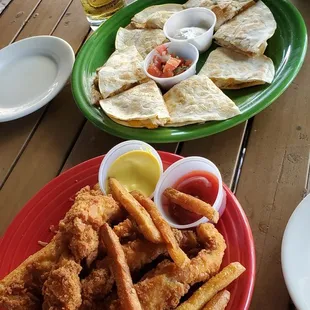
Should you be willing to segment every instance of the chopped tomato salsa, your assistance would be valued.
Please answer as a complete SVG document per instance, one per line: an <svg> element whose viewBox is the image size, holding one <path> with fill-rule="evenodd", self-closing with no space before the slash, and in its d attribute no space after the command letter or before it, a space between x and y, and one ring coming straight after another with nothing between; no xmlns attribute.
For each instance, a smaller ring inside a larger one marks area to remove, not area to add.
<svg viewBox="0 0 310 310"><path fill-rule="evenodd" d="M164 78L172 77L180 74L186 71L192 64L192 60L182 58L174 54L169 54L166 45L161 45L156 48L158 54L154 56L147 70L149 74L155 77L159 77Z"/></svg>

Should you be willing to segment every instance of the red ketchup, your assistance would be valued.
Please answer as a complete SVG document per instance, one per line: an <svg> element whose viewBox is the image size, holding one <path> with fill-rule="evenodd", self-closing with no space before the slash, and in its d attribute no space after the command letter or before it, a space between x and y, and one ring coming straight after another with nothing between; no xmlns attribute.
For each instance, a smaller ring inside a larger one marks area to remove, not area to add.
<svg viewBox="0 0 310 310"><path fill-rule="evenodd" d="M176 182L172 187L184 193L191 195L200 199L212 205L213 205L216 199L218 192L219 185L216 176L208 172L204 171L193 171L185 175ZM183 208L165 199L164 207L168 213L175 222L181 225L186 225L194 222L202 218L202 216L194 213Z"/></svg>

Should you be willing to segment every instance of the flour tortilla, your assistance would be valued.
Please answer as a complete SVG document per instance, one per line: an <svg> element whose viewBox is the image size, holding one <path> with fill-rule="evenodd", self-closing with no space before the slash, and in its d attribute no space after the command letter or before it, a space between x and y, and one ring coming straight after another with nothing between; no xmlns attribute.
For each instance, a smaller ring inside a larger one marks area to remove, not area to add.
<svg viewBox="0 0 310 310"><path fill-rule="evenodd" d="M115 121L123 125L131 127L139 127L156 128L165 124L169 119L169 115L160 90L154 81L150 80L149 82L136 86L124 92L113 97L102 100L100 100L100 105L106 114Z"/></svg>
<svg viewBox="0 0 310 310"><path fill-rule="evenodd" d="M135 46L144 59L148 54L150 52L156 47L162 44L167 41L167 40L162 29L138 29L130 30L123 28L119 28L116 36L115 45L116 50L122 50L127 48L130 46Z"/></svg>
<svg viewBox="0 0 310 310"><path fill-rule="evenodd" d="M270 10L262 1L258 1L255 5L251 7L228 22L221 26L214 36L216 43L222 46L250 56L260 55L264 54L267 44L267 40L272 37L277 27L276 22Z"/></svg>
<svg viewBox="0 0 310 310"><path fill-rule="evenodd" d="M217 31L221 25L228 21L240 13L244 11L250 7L255 4L255 0L188 0L184 5L185 8L198 7L204 7L210 9L216 14L217 20L215 27L215 31Z"/></svg>
<svg viewBox="0 0 310 310"><path fill-rule="evenodd" d="M275 72L273 61L269 58L263 55L255 57L249 57L225 48L220 47L211 52L205 64L199 73L199 75L207 75L220 89L239 89L256 85L259 85L272 82L274 78Z"/></svg>
<svg viewBox="0 0 310 310"><path fill-rule="evenodd" d="M136 14L132 19L132 25L133 25L137 28L144 28L163 29L163 27L166 21L176 12L183 10L183 6L179 4L169 4L157 5L151 6Z"/></svg>
<svg viewBox="0 0 310 310"><path fill-rule="evenodd" d="M181 82L173 87L163 96L170 115L170 119L165 126L172 127L177 127L185 125L204 122L214 120L224 120L240 114L240 111L233 101L229 98L206 76L199 76L195 75Z"/></svg>
<svg viewBox="0 0 310 310"><path fill-rule="evenodd" d="M98 83L100 92L103 98L107 98L111 96L115 95L140 83L146 82L150 79L145 75L144 70L142 65L143 61L142 57L134 46L131 46L122 51L115 51L110 57L103 67L99 68L98 75L99 80Z"/></svg>

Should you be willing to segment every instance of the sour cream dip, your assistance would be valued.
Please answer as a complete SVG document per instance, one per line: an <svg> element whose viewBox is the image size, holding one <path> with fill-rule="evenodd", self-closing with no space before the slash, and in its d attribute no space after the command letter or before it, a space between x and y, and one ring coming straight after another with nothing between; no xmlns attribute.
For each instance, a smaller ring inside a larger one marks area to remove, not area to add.
<svg viewBox="0 0 310 310"><path fill-rule="evenodd" d="M183 40L192 39L197 37L205 33L205 32L209 30L207 28L197 27L185 27L176 31L175 35L172 37L175 39L179 39Z"/></svg>

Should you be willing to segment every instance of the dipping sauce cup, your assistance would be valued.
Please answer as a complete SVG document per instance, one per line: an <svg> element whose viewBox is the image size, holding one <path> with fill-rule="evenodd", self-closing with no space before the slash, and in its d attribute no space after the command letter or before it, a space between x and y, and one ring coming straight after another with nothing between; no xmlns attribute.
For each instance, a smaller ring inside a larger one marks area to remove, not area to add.
<svg viewBox="0 0 310 310"><path fill-rule="evenodd" d="M214 194L214 189L210 188L210 194L213 189L212 195L214 200L211 204L219 213L221 217L226 207L226 196L223 188L221 175L216 165L207 159L200 157L188 157L178 161L169 167L163 174L157 184L154 195L154 201L158 209L163 217L169 224L171 226L178 229L187 229L195 227L203 223L209 222L207 218L199 216L195 218L191 216L188 218L194 221L186 224L181 224L171 212L172 210L167 209L167 200L162 193L169 187L181 186L180 182L186 186L187 176L189 181L195 175L196 177L204 179L206 177L204 181L211 186L215 185L216 192ZM179 211L185 211L180 213L185 215L189 212L178 206ZM168 204L169 208L172 205ZM197 181L201 183L201 180ZM187 218L183 220L189 220Z"/></svg>
<svg viewBox="0 0 310 310"><path fill-rule="evenodd" d="M129 191L138 190L147 196L152 198L157 183L163 172L163 166L161 158L155 149L150 145L144 142L136 140L130 140L121 143L112 148L105 156L100 166L98 175L100 188L104 194L109 194L108 185L108 177L114 177Z"/></svg>
<svg viewBox="0 0 310 310"><path fill-rule="evenodd" d="M192 44L198 49L200 53L204 52L211 47L214 32L214 28L216 23L216 15L210 10L206 8L190 8L185 10L178 12L172 15L166 22L163 29L166 37L172 42L187 42ZM180 39L175 37L179 35L180 30L186 28L190 28L195 27L201 28L206 30L203 33L195 37L191 36L188 38Z"/></svg>

